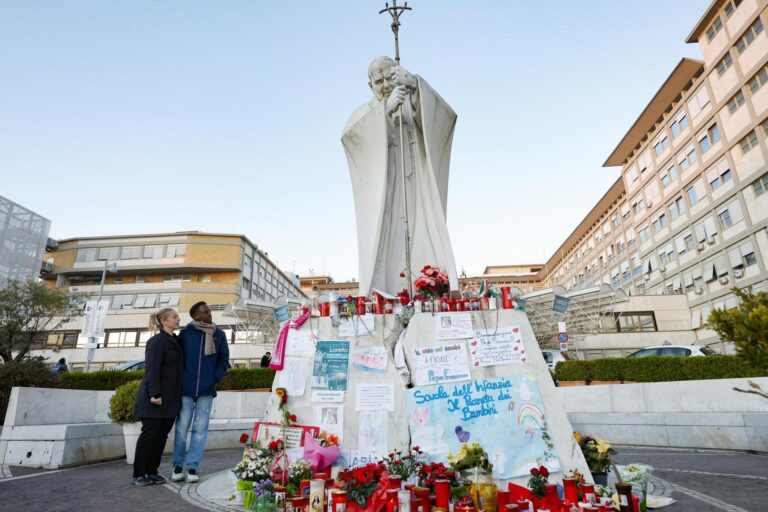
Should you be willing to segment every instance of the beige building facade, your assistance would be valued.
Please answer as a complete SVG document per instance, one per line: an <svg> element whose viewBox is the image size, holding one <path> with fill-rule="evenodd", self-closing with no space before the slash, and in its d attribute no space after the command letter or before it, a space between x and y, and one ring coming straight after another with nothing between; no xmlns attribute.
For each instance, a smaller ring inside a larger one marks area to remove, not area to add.
<svg viewBox="0 0 768 512"><path fill-rule="evenodd" d="M549 272L541 276L546 285L561 283L570 291L605 283L634 295L685 295L690 313L690 324L700 342L714 343L714 333L701 327L713 308L731 308L738 303L729 288L751 286L756 290L766 290L768 258L768 165L768 144L768 37L764 27L768 19L765 1L753 0L713 2L686 40L698 43L704 60L682 59L608 158L605 167L621 167L621 176L547 264Z"/></svg>

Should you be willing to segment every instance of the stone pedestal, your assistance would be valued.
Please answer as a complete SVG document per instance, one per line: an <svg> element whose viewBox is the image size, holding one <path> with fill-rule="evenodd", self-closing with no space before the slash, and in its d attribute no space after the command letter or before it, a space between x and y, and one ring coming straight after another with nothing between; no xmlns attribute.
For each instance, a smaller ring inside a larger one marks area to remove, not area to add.
<svg viewBox="0 0 768 512"><path fill-rule="evenodd" d="M582 454L572 435L572 428L562 401L558 394L525 313L511 310L471 312L474 328L493 331L498 327L520 326L527 356L525 362L483 367L470 367L471 379L477 380L524 375L535 381L541 396L549 432L563 470L576 469L589 478L589 472ZM355 407L357 385L361 382L395 382L395 411L388 414L388 449L408 450L410 442L407 401L409 391L394 364L394 348L403 328L394 315L376 315L375 332L354 337L340 337L330 318L313 318L302 326L303 331L311 330L318 340L349 340L351 353L356 347L385 346L388 359L386 370L382 373L371 373L350 366L344 404L344 431L342 448L345 453L358 448L358 414ZM407 363L412 368L412 349L437 346L453 343L459 340L436 340L435 317L430 313L417 313L411 319L403 341ZM312 425L314 418L311 387L312 371L311 363L304 396L290 396L288 404L290 411L298 416L299 424ZM278 402L274 393L268 402L266 416L269 421L279 422ZM562 478L562 472L552 476L554 481ZM278 388L280 379L278 373L274 386ZM524 482L528 478L521 477L514 480ZM482 445L483 439L472 439Z"/></svg>

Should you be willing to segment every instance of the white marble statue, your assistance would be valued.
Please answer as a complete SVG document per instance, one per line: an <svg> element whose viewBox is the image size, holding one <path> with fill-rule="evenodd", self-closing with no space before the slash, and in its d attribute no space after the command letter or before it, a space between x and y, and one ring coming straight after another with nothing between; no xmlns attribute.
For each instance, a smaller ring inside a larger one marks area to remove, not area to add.
<svg viewBox="0 0 768 512"><path fill-rule="evenodd" d="M399 110L402 105L404 136L404 157L411 243L411 268L414 280L424 265L440 266L449 278L451 290L458 290L458 279L446 221L450 153L456 118L454 111L430 86L423 78L411 74L388 57L379 57L372 62L368 71L369 83L375 97L354 112L347 123L342 136L352 181L357 222L360 295L367 295L373 287L393 294L402 289L405 284L399 273L405 272L405 236L402 185L400 166L400 147Z"/></svg>

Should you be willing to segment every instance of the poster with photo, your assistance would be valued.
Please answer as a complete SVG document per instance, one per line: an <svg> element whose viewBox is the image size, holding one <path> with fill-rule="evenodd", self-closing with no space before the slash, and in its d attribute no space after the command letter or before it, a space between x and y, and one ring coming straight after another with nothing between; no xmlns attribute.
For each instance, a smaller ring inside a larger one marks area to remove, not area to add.
<svg viewBox="0 0 768 512"><path fill-rule="evenodd" d="M474 335L471 313L443 313L434 316L436 337L437 340L452 340L470 338Z"/></svg>
<svg viewBox="0 0 768 512"><path fill-rule="evenodd" d="M320 390L345 391L347 387L347 383L349 362L349 341L318 341L316 345L316 351L313 369L311 390Z"/></svg>

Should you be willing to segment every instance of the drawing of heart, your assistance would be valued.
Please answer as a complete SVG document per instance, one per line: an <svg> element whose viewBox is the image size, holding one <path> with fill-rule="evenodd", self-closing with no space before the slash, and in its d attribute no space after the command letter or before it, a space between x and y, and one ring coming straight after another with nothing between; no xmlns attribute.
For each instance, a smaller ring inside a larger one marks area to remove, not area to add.
<svg viewBox="0 0 768 512"><path fill-rule="evenodd" d="M476 361L474 364L474 366L479 366L479 361Z"/></svg>
<svg viewBox="0 0 768 512"><path fill-rule="evenodd" d="M516 327L512 329L513 334L514 333L518 333L519 331L520 330Z"/></svg>
<svg viewBox="0 0 768 512"><path fill-rule="evenodd" d="M474 355L476 354L476 351L473 351L471 352L473 356Z"/></svg>
<svg viewBox="0 0 768 512"><path fill-rule="evenodd" d="M516 340L517 345L518 344L521 343L521 340L517 339L519 340Z"/></svg>
<svg viewBox="0 0 768 512"><path fill-rule="evenodd" d="M525 356L524 358L523 356L522 361L524 361L525 363L526 359Z"/></svg>
<svg viewBox="0 0 768 512"><path fill-rule="evenodd" d="M477 341L472 341L471 344L472 346L476 346L477 345Z"/></svg>
<svg viewBox="0 0 768 512"><path fill-rule="evenodd" d="M470 432L466 431L460 426L456 426L455 428L455 432L459 441L462 443L467 443L470 437Z"/></svg>
<svg viewBox="0 0 768 512"><path fill-rule="evenodd" d="M518 347L514 347L514 350L517 351L518 351Z"/></svg>

